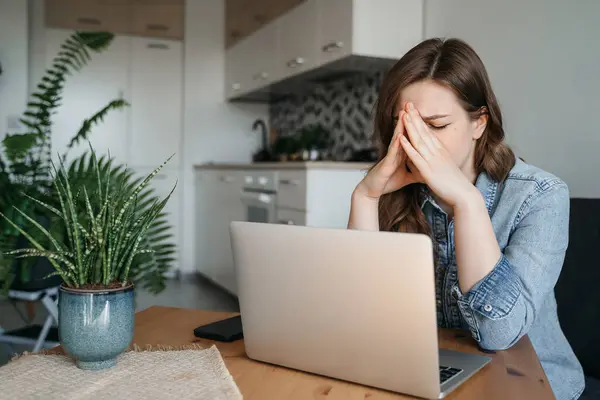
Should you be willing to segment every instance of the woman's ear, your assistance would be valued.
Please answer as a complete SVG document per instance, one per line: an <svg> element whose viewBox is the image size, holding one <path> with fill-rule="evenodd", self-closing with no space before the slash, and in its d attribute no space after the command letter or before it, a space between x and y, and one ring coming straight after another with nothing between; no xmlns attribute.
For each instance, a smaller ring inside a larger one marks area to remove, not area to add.
<svg viewBox="0 0 600 400"><path fill-rule="evenodd" d="M474 122L475 127L474 132L473 139L476 140L480 138L483 134L486 128L488 120L488 113L487 108L483 107L480 112L479 116Z"/></svg>

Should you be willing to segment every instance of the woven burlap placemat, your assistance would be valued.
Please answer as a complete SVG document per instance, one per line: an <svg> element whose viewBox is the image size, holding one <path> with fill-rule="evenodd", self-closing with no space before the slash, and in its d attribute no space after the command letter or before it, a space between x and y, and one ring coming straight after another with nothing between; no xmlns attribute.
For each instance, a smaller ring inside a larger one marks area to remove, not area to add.
<svg viewBox="0 0 600 400"><path fill-rule="evenodd" d="M145 399L201 399L220 400L243 399L241 394L226 366L218 349L214 345L206 349L193 345L176 348L160 346L142 348L134 346L119 356L115 367L99 371L87 371L77 368L71 358L61 355L38 353L26 353L17 357L0 369L0 398L7 399L128 399L132 400Z"/></svg>

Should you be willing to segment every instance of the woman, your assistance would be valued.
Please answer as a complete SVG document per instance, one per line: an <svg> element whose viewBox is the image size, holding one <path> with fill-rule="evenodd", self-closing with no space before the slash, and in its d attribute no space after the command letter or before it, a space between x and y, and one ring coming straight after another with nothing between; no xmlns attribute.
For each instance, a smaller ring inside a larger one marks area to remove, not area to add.
<svg viewBox="0 0 600 400"><path fill-rule="evenodd" d="M434 244L438 326L442 327L467 329L483 349L500 350L509 348L525 334L529 335L557 399L562 400L579 398L584 388L583 370L561 330L557 316L554 287L560 273L568 241L569 193L567 186L559 178L519 160L505 143L500 109L482 62L472 48L460 40L431 39L423 42L407 53L391 70L382 83L376 109L375 136L380 146L380 159L354 190L348 227L352 229L415 232L430 235Z"/></svg>

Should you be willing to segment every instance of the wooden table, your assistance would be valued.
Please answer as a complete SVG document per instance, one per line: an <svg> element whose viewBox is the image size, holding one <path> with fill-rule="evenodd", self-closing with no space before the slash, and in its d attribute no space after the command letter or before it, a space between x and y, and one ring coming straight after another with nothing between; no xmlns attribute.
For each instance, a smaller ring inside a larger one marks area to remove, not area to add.
<svg viewBox="0 0 600 400"><path fill-rule="evenodd" d="M245 354L243 340L230 343L214 342L194 337L193 329L201 325L236 315L236 313L218 312L162 307L152 307L136 314L134 341L137 345L158 344L175 346L196 343L208 346L214 343L218 347L229 370L246 399L321 399L325 400L342 399L346 400L409 399L413 397L398 394L250 360ZM449 399L512 399L554 399L553 394L536 354L528 338L525 337L509 350L487 355L492 357L493 361L450 395ZM439 335L441 348L481 354L472 338L462 331L442 330Z"/></svg>

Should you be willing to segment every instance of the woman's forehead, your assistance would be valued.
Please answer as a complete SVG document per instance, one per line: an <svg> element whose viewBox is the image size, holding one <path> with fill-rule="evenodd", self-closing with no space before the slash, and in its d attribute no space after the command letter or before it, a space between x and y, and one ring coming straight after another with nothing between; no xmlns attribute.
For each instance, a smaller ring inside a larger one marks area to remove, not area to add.
<svg viewBox="0 0 600 400"><path fill-rule="evenodd" d="M423 81L414 83L406 87L400 92L394 108L394 114L398 114L405 107L407 102L413 103L416 109L423 115L448 114L452 112L455 108L460 105L457 98L452 90L442 85L432 81Z"/></svg>

